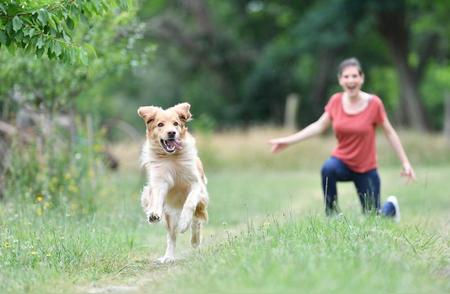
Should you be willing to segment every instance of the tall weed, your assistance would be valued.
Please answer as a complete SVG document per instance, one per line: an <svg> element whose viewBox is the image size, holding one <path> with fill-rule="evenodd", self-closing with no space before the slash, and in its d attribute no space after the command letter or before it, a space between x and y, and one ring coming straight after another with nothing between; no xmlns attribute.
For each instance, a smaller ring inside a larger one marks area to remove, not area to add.
<svg viewBox="0 0 450 294"><path fill-rule="evenodd" d="M90 124L79 120L77 124L76 133L71 139L63 129L56 129L47 137L32 137L34 142L26 143L18 139L12 143L5 185L5 199L23 205L33 205L36 214L42 215L47 209L63 207L73 212L89 213L95 210L95 205L93 199L97 191L99 181L104 173L104 166L102 162L102 136L101 132L94 133Z"/></svg>

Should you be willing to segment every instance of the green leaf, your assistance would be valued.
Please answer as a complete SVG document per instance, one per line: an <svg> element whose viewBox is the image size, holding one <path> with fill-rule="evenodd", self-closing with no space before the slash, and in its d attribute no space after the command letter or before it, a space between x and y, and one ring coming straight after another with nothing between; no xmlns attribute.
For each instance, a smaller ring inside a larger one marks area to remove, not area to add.
<svg viewBox="0 0 450 294"><path fill-rule="evenodd" d="M13 30L16 32L20 30L22 28L23 22L18 16L15 16L12 21L13 25Z"/></svg>
<svg viewBox="0 0 450 294"><path fill-rule="evenodd" d="M40 48L36 50L36 56L40 58L43 54L44 54L45 50L44 48Z"/></svg>
<svg viewBox="0 0 450 294"><path fill-rule="evenodd" d="M47 52L47 55L49 59L54 59L55 58L55 54L52 52L53 51L49 49Z"/></svg>
<svg viewBox="0 0 450 294"><path fill-rule="evenodd" d="M43 36L39 37L38 42L37 40L36 46L39 50L40 49L44 47L45 43L42 37Z"/></svg>
<svg viewBox="0 0 450 294"><path fill-rule="evenodd" d="M48 49L48 53L54 53L54 50L55 42L56 41L52 40L47 44Z"/></svg>
<svg viewBox="0 0 450 294"><path fill-rule="evenodd" d="M67 27L71 30L73 30L75 26L75 24L73 20L69 17L67 17L66 21Z"/></svg>
<svg viewBox="0 0 450 294"><path fill-rule="evenodd" d="M26 26L23 30L23 35L25 36L29 36L30 34L31 29L27 27Z"/></svg>
<svg viewBox="0 0 450 294"><path fill-rule="evenodd" d="M111 8L108 2L103 1L100 3L103 10L104 11L109 11Z"/></svg>
<svg viewBox="0 0 450 294"><path fill-rule="evenodd" d="M67 42L69 43L71 40L70 35L67 34L66 31L63 30L62 33L63 35L63 39Z"/></svg>
<svg viewBox="0 0 450 294"><path fill-rule="evenodd" d="M67 51L64 47L60 57L64 63L70 63L69 54L68 56Z"/></svg>
<svg viewBox="0 0 450 294"><path fill-rule="evenodd" d="M36 36L32 37L29 41L29 45L27 46L31 49L33 49L37 47L37 44L38 38L39 37Z"/></svg>
<svg viewBox="0 0 450 294"><path fill-rule="evenodd" d="M86 51L82 49L80 49L79 52L79 58L81 62L83 65L87 65L88 63L88 56Z"/></svg>
<svg viewBox="0 0 450 294"><path fill-rule="evenodd" d="M84 47L88 55L88 57L97 58L97 54L95 49L92 45L88 44L85 44Z"/></svg>
<svg viewBox="0 0 450 294"><path fill-rule="evenodd" d="M47 18L49 26L56 31L58 31L56 24L56 23L53 18L53 15L49 15L48 20Z"/></svg>
<svg viewBox="0 0 450 294"><path fill-rule="evenodd" d="M55 43L53 47L53 52L55 53L56 57L59 57L60 56L62 52L62 48L60 42L55 42Z"/></svg>
<svg viewBox="0 0 450 294"><path fill-rule="evenodd" d="M17 43L18 47L22 48L26 48L27 42L26 41L22 39L21 41Z"/></svg>
<svg viewBox="0 0 450 294"><path fill-rule="evenodd" d="M128 1L126 0L120 0L119 2L119 6L123 9L128 9Z"/></svg>
<svg viewBox="0 0 450 294"><path fill-rule="evenodd" d="M20 43L23 39L24 35L22 31L20 31L16 33L14 37L15 37L15 41L16 43Z"/></svg>
<svg viewBox="0 0 450 294"><path fill-rule="evenodd" d="M12 22L8 21L10 22L7 22L6 27L7 34L11 36L12 35L14 34L13 27L13 26Z"/></svg>
<svg viewBox="0 0 450 294"><path fill-rule="evenodd" d="M92 8L97 15L99 15L101 12L100 4L98 0L92 0Z"/></svg>
<svg viewBox="0 0 450 294"><path fill-rule="evenodd" d="M38 19L44 27L45 26L47 25L48 17L48 12L46 10L42 9L41 8L38 12Z"/></svg>

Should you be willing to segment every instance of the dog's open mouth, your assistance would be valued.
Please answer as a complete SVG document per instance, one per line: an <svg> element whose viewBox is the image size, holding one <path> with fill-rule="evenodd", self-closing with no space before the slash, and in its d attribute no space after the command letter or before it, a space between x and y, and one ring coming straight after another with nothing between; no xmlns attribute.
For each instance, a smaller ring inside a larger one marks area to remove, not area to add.
<svg viewBox="0 0 450 294"><path fill-rule="evenodd" d="M171 139L165 140L161 139L160 141L161 145L165 151L169 153L173 153L176 150L181 150L182 148L181 142L176 140L177 139Z"/></svg>

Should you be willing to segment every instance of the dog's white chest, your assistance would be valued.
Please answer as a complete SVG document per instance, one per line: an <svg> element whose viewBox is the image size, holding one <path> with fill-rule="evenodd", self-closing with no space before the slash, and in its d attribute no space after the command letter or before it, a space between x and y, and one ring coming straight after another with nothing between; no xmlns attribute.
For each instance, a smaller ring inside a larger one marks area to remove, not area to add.
<svg viewBox="0 0 450 294"><path fill-rule="evenodd" d="M163 181L169 184L170 187L177 185L189 184L195 181L197 177L194 173L195 169L191 166L195 164L188 161L184 162L168 161L161 164L156 164L152 166L150 174L151 174L150 181Z"/></svg>

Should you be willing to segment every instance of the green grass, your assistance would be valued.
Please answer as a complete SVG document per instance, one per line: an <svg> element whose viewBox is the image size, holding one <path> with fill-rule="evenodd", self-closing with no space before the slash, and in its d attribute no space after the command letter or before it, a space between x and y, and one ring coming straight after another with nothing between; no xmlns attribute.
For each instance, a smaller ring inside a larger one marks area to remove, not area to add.
<svg viewBox="0 0 450 294"><path fill-rule="evenodd" d="M119 270L135 254L145 254L149 248L142 248L143 238L144 223L139 221L139 212L137 207L129 200L125 192L121 191L114 197L117 203L108 203L108 207L101 208L94 214L78 214L73 212L70 206L38 213L41 204L16 203L3 207L0 211L1 218L0 225L0 253L1 257L0 266L0 288L4 291L20 292L24 291L39 292L42 288L48 290L54 289L52 283L58 284L62 283L68 286L87 280L95 280ZM103 202L111 194L99 195L98 202Z"/></svg>
<svg viewBox="0 0 450 294"><path fill-rule="evenodd" d="M407 186L399 176L400 169L384 164L380 168L383 200L390 194L398 195L402 210L402 222L398 225L380 218L367 218L360 215L359 201L351 184L339 183L340 205L345 217L330 219L324 217L319 175L322 153L314 154L311 150L305 153L301 152L294 157L311 155L295 168L281 169L283 158L278 162L261 151L254 158L257 162L247 161L247 166L235 165L206 167L210 197L210 222L205 226L204 247L199 251L190 250L188 233L178 239L177 255L180 259L172 266L158 266L152 262L163 253L165 245L165 228L161 225L147 225L139 203L139 195L145 178L136 170L125 170L108 175L104 182L99 182L99 194L92 197L94 210L83 212L68 204L45 210L45 201L29 203L24 200L0 202L0 293L86 292L93 289L104 289L116 285L131 285L138 292L216 292L293 292L300 289L306 292L421 293L448 293L450 289L450 245L449 230L450 200L448 196L450 167L425 160L416 170L419 181Z"/></svg>
<svg viewBox="0 0 450 294"><path fill-rule="evenodd" d="M60 289L68 289L97 280L119 276L123 278L145 270L153 260L163 253L165 242L165 230L162 225L151 226L146 224L144 215L139 205L139 195L143 182L142 178L136 173L128 174L123 173L112 175L109 179L110 183L95 199L97 208L94 214L80 214L73 212L71 207L41 211L42 203L29 204L24 202L8 203L0 208L0 254L2 258L0 262L0 292L16 292L29 291L34 292L51 291L56 283ZM230 230L257 216L275 212L288 206L299 188L292 184L303 173L272 173L256 175L252 172L244 172L237 176L235 172L226 171L209 175L211 200L210 210L210 222L206 228L206 238L211 242L215 238L208 235L215 235L218 230ZM273 195L284 186L288 188L285 193L277 195L280 200L276 203L271 202ZM180 239L180 252L185 248L189 248L187 235Z"/></svg>
<svg viewBox="0 0 450 294"><path fill-rule="evenodd" d="M170 272L164 283L159 284L155 291L183 292L184 288L194 292L206 290L213 292L282 292L298 290L319 293L331 291L341 293L357 292L398 293L428 293L445 292L449 290L448 281L439 278L439 271L445 270L445 254L448 254L448 243L434 235L430 235L418 228L400 228L381 220L362 220L356 217L326 220L321 216L307 216L301 219L276 220L237 238L198 254L189 263L177 271Z"/></svg>
<svg viewBox="0 0 450 294"><path fill-rule="evenodd" d="M320 216L310 216L300 220L286 220L285 224L275 221L219 246L214 247L199 254L188 264L178 271L170 272L164 283L160 283L157 291L181 292L185 289L195 292L205 289L214 292L281 292L299 290L321 293L331 291L341 293L358 292L421 293L440 292L444 293L447 288L444 280L440 281L432 275L442 269L437 266L428 267L432 264L444 264L444 258L436 253L441 253L446 243L428 235L423 231L397 228L381 220L362 220L355 217L327 220ZM414 249L410 243L416 244Z"/></svg>
<svg viewBox="0 0 450 294"><path fill-rule="evenodd" d="M352 289L367 293L374 289L392 292L444 292L448 290L449 248L448 228L449 200L443 188L450 168L418 168L418 175L428 175L413 185L399 185L398 170L382 167L383 190L398 195L402 205L403 222L399 225L376 218L365 218L359 215L359 203L351 185L342 184L340 201L345 218L327 219L322 214L322 203L317 174L306 171L265 172L243 171L223 171L209 175L210 207L211 221L206 227L205 242L210 245L197 253L190 251L187 234L180 237L178 251L181 261L170 267L156 267L151 261L163 253L165 240L163 226L147 226L140 209L138 199L141 182L140 176L119 174L111 178L114 184L97 198L97 202L108 204L99 207L95 215L72 215L58 211L51 211L39 217L30 213L32 206L9 211L12 207L2 209L2 258L0 263L2 292L49 292L56 288L71 291L89 288L93 282L100 287L124 284L141 284L142 288L160 291L190 289L194 292L208 289L219 292L234 291L291 291L301 289L316 292L332 290L344 293ZM150 279L150 285L140 282L140 279Z"/></svg>
<svg viewBox="0 0 450 294"><path fill-rule="evenodd" d="M409 186L399 185L400 180L395 169L382 169L385 191L398 195L401 202L403 221L399 225L378 217L364 217L360 215L358 201L352 186L344 184L341 190L341 205L344 217L328 219L323 216L321 199L313 197L315 202L299 210L291 210L292 206L283 208L284 214L269 215L255 223L247 221L246 228L239 233L229 234L225 241L202 250L184 262L168 269L140 288L158 292L198 292L210 291L223 293L236 292L293 292L299 290L316 293L332 292L343 293L447 293L450 289L450 239L448 233L450 201L443 188L450 168L418 168L418 174L428 176ZM292 195L294 203L308 201L305 197L316 194L312 187L301 184L312 179L296 172L284 174L291 182L289 186L296 185L300 189ZM274 192L278 197L284 189L277 188Z"/></svg>

